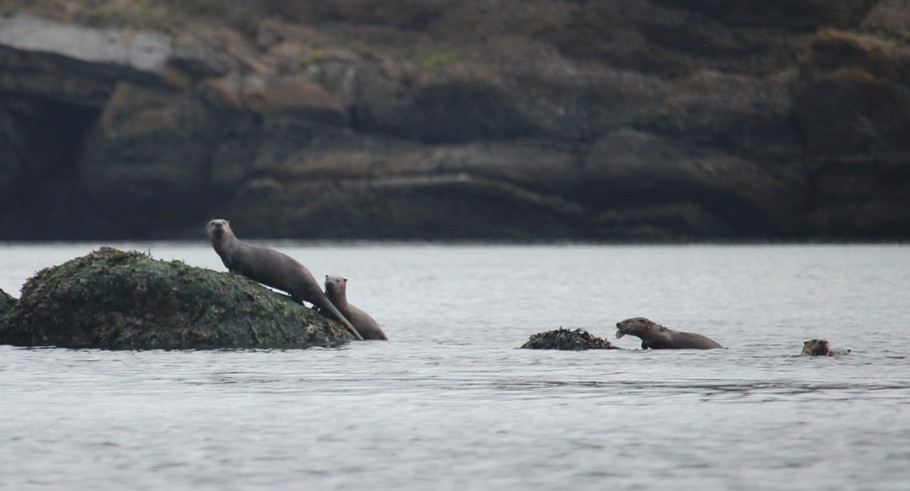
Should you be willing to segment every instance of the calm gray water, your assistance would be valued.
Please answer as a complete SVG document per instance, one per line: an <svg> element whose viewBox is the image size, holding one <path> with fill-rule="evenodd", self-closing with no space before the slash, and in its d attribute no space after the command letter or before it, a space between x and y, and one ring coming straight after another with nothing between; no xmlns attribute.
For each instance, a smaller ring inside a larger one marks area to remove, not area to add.
<svg viewBox="0 0 910 491"><path fill-rule="evenodd" d="M358 343L339 349L223 352L119 352L0 348L0 489L203 489L460 489L532 490L555 489L907 489L910 484L910 293L910 246L571 246L317 245L278 243L318 276L336 272L349 278L349 299L382 323L391 341ZM702 332L730 348L710 351L640 351L635 338L614 339L615 322L639 314L676 329ZM16 296L22 283L37 270L89 252L96 244L32 245L0 245L0 288ZM629 351L547 352L514 349L535 332L561 327L584 327ZM217 256L204 244L135 243L118 246L150 251L154 257L223 270ZM855 353L843 358L799 358L802 341L821 336Z"/></svg>

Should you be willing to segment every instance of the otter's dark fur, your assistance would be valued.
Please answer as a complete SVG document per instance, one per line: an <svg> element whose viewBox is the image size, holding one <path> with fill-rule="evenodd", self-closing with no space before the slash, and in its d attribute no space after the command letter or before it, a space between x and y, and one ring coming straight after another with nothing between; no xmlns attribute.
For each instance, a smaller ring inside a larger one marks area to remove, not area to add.
<svg viewBox="0 0 910 491"><path fill-rule="evenodd" d="M326 295L329 299L338 309L355 327L365 340L386 340L388 339L377 322L370 315L353 305L348 303L346 296L346 287L347 279L340 276L326 275L325 284L325 291Z"/></svg>
<svg viewBox="0 0 910 491"><path fill-rule="evenodd" d="M723 348L720 344L705 336L695 333L676 331L663 326L643 317L637 317L624 320L618 323L616 337L620 338L627 334L642 338L641 349L712 349Z"/></svg>
<svg viewBox="0 0 910 491"><path fill-rule="evenodd" d="M357 330L326 296L309 270L299 262L284 253L268 248L251 245L240 241L234 234L227 220L217 219L208 222L206 232L215 250L228 270L268 286L287 292L297 302L308 301L344 324L359 340L364 339Z"/></svg>
<svg viewBox="0 0 910 491"><path fill-rule="evenodd" d="M847 349L839 349L831 348L829 341L825 339L814 339L807 341L805 341L801 355L810 356L843 356L851 353L851 350Z"/></svg>

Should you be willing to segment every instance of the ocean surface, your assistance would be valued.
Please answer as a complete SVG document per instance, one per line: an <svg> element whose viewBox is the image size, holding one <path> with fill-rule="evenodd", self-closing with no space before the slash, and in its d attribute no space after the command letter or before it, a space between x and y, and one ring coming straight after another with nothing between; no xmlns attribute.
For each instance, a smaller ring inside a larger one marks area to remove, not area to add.
<svg viewBox="0 0 910 491"><path fill-rule="evenodd" d="M321 489L544 490L628 489L907 490L910 481L910 245L678 246L341 244L269 242L307 265L318 279L334 273L347 276L349 300L379 320L390 342L357 342L341 348L282 351L112 351L0 347L0 490L180 490ZM16 297L24 281L38 270L85 254L103 244L0 244L0 288ZM728 348L721 350L641 351L635 337L614 338L616 321L642 315L669 327L708 335ZM583 328L622 347L623 351L558 352L515 349L535 333L560 327ZM104 244L150 252L153 257L224 271L218 257L204 242ZM799 357L803 341L814 338L827 338L834 347L853 349L850 356L823 358Z"/></svg>

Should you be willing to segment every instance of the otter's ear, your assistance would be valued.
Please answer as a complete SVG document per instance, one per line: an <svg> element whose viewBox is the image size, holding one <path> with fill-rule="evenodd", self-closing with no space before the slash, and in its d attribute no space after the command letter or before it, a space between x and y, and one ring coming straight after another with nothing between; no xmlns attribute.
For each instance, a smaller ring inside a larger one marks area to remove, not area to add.
<svg viewBox="0 0 910 491"><path fill-rule="evenodd" d="M329 279L329 275L326 275L325 278L326 281L330 280Z"/></svg>

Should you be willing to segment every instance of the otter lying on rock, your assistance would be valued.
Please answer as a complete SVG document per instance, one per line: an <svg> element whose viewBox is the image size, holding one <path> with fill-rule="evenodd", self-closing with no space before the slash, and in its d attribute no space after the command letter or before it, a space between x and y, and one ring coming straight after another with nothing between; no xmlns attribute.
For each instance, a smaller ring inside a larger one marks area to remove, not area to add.
<svg viewBox="0 0 910 491"><path fill-rule="evenodd" d="M616 338L620 338L627 334L642 338L641 349L707 349L724 348L718 342L699 334L672 330L643 317L637 317L624 320L616 324L617 328Z"/></svg>
<svg viewBox="0 0 910 491"><path fill-rule="evenodd" d="M801 355L810 356L843 356L851 353L851 350L847 349L832 349L828 340L822 339L813 339L805 342L801 354Z"/></svg>
<svg viewBox="0 0 910 491"><path fill-rule="evenodd" d="M285 291L297 302L308 301L330 315L347 327L357 340L363 340L362 336L326 296L308 269L293 258L276 250L244 243L235 236L228 221L223 219L216 219L208 222L206 232L216 252L230 272L239 274L270 287Z"/></svg>

